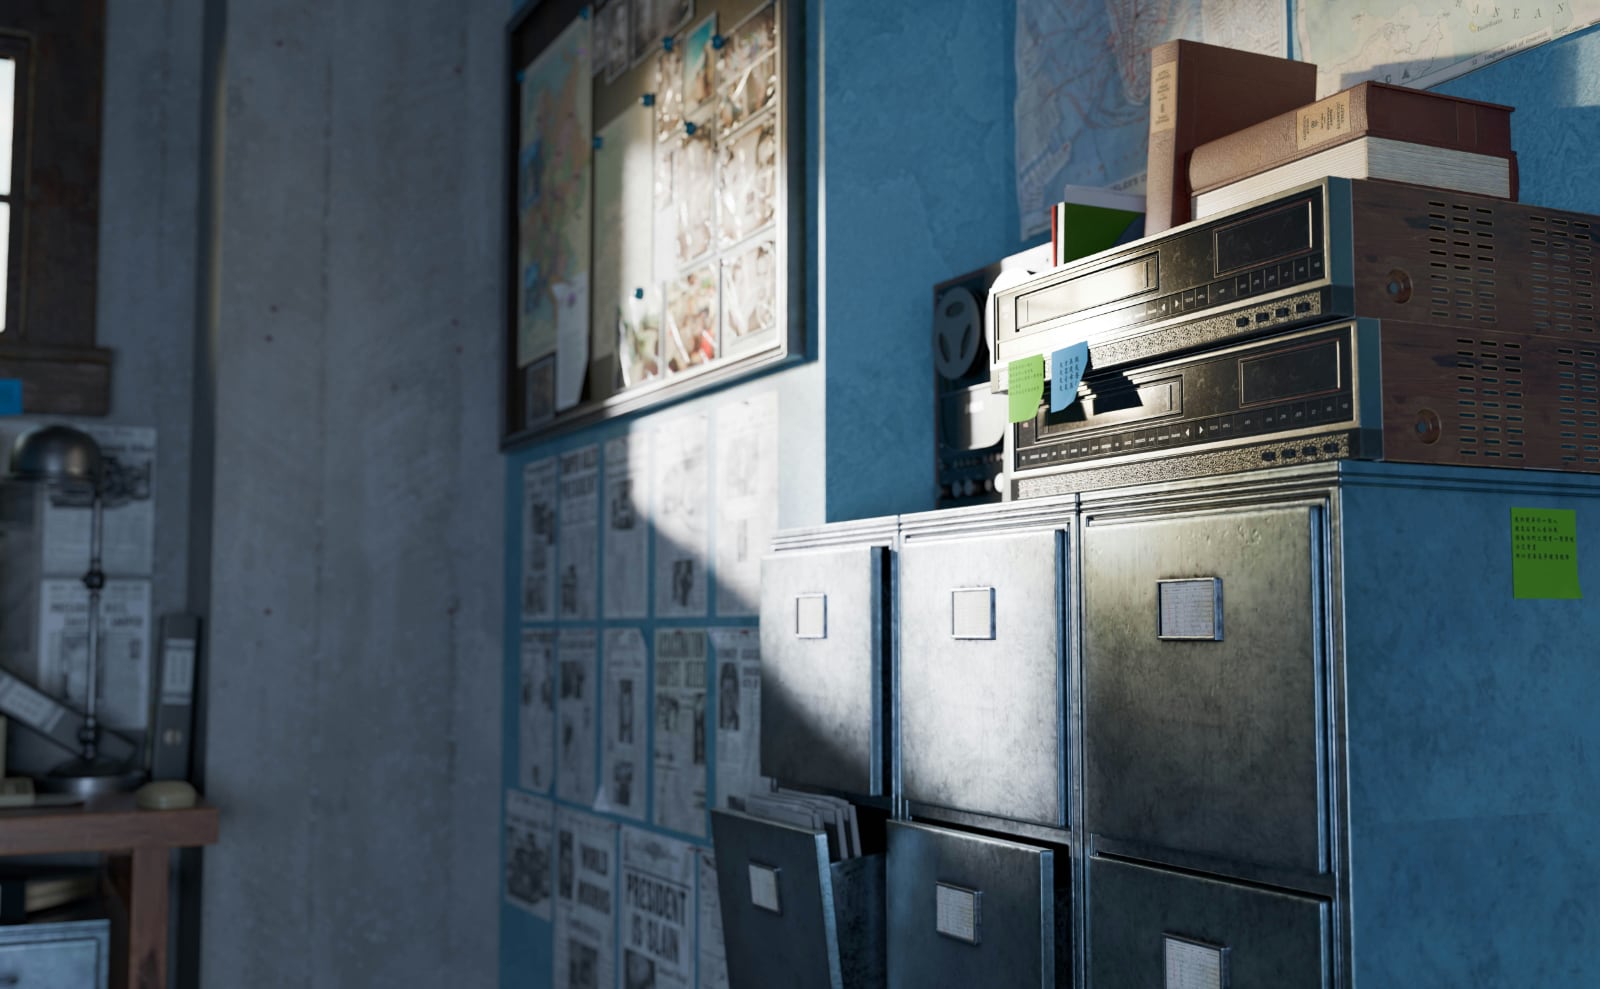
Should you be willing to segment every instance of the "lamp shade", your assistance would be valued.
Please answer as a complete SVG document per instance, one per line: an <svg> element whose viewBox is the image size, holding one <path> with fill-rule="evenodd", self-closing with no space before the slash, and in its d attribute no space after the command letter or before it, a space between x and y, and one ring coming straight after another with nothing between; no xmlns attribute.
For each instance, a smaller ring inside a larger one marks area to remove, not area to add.
<svg viewBox="0 0 1600 989"><path fill-rule="evenodd" d="M13 446L10 461L10 474L18 480L53 482L57 481L96 484L101 474L101 453L96 441L83 431L65 425L51 425L34 429L19 436Z"/></svg>

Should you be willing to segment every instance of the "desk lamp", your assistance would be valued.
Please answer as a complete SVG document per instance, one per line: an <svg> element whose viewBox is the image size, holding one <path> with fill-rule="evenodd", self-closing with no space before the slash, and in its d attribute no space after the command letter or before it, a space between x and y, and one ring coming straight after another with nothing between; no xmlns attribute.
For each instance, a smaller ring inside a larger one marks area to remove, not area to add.
<svg viewBox="0 0 1600 989"><path fill-rule="evenodd" d="M80 755L54 769L37 783L42 790L75 794L85 799L105 793L131 789L141 782L144 774L136 766L107 759L99 753L99 724L97 716L101 673L100 600L105 577L101 567L103 508L103 463L98 443L85 432L66 426L52 425L31 430L17 438L11 454L10 471L13 479L46 483L65 490L86 491L92 496L89 568L81 580L88 591L87 666L84 719L79 732Z"/></svg>

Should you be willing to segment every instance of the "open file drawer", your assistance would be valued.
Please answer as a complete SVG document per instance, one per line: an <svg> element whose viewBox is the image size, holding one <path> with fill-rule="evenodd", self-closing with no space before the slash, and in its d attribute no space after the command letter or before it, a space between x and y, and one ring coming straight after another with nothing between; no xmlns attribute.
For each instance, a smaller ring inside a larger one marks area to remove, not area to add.
<svg viewBox="0 0 1600 989"><path fill-rule="evenodd" d="M885 856L879 853L830 864L826 834L725 811L712 811L712 826L730 989L882 989L885 977L884 900Z"/></svg>

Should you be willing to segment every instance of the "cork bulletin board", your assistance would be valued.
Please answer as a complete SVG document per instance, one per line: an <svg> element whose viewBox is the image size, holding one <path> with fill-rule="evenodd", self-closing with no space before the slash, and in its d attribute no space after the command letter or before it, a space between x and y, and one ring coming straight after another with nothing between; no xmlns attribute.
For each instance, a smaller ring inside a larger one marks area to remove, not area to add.
<svg viewBox="0 0 1600 989"><path fill-rule="evenodd" d="M545 0L524 11L509 25L507 280L503 444L512 443L653 406L803 354L803 168L800 152L799 5L791 0L610 0L598 4Z"/></svg>

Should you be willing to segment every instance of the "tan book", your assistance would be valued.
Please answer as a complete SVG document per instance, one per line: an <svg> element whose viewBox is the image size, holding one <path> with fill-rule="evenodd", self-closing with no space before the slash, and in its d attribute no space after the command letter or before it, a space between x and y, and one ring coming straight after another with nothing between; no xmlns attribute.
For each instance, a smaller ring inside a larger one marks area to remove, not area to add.
<svg viewBox="0 0 1600 989"><path fill-rule="evenodd" d="M1507 159L1511 156L1510 107L1373 82L1366 82L1226 135L1209 140L1193 149L1187 173L1191 189L1196 195L1361 138L1380 138Z"/></svg>
<svg viewBox="0 0 1600 989"><path fill-rule="evenodd" d="M1366 137L1342 143L1226 184L1196 194L1192 209L1196 219L1220 214L1256 200L1330 176L1358 179L1379 179L1510 200L1517 199L1516 156L1487 155L1379 137Z"/></svg>
<svg viewBox="0 0 1600 989"><path fill-rule="evenodd" d="M1190 220L1189 157L1198 145L1295 109L1315 100L1316 65L1244 51L1181 40L1158 45L1151 52L1151 101L1144 233L1149 236Z"/></svg>

